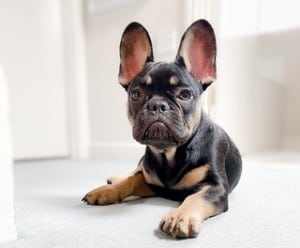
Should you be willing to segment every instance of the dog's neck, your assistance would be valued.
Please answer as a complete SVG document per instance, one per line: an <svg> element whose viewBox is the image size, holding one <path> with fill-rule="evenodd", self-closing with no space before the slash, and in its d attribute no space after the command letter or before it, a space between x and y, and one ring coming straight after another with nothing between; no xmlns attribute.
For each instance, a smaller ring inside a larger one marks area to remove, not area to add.
<svg viewBox="0 0 300 248"><path fill-rule="evenodd" d="M203 130L207 130L206 124L208 123L208 115L203 111L201 111L200 114L201 115L199 124L190 138L188 142L187 142L183 145L184 149L182 149L182 146L171 146L164 149L159 149L153 146L149 145L147 147L151 153L155 158L159 164L164 164L169 166L167 167L174 167L176 159L175 160L176 153L186 149L186 145L190 143L190 142L199 131L199 128L203 127L202 128Z"/></svg>
<svg viewBox="0 0 300 248"><path fill-rule="evenodd" d="M148 147L160 164L161 163L167 163L169 167L170 166L173 166L175 162L175 156L177 148L176 146L172 146L165 149L158 149L154 147L149 145Z"/></svg>

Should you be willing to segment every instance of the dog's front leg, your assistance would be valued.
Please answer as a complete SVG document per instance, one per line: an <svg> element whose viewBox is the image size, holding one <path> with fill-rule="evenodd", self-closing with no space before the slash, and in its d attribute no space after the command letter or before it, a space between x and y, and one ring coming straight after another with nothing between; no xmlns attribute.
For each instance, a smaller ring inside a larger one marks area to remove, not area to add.
<svg viewBox="0 0 300 248"><path fill-rule="evenodd" d="M206 186L199 191L187 197L179 207L171 211L163 217L160 223L160 229L164 232L170 235L175 238L188 238L195 237L199 234L202 222L208 218L223 212L227 205L227 194L222 186ZM216 196L219 195L220 197Z"/></svg>
<svg viewBox="0 0 300 248"><path fill-rule="evenodd" d="M147 185L144 178L142 172L138 172L133 175L128 177L122 181L118 183L109 185L105 185L101 187L95 189L86 194L82 200L87 203L93 205L106 205L119 202L130 196L134 196L147 197L154 196L154 194Z"/></svg>

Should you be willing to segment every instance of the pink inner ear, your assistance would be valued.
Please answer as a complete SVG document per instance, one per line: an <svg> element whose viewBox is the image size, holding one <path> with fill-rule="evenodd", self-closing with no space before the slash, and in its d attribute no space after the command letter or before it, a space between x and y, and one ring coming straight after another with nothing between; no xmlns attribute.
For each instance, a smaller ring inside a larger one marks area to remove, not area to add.
<svg viewBox="0 0 300 248"><path fill-rule="evenodd" d="M147 37L143 37L141 38L136 36L132 36L124 43L128 42L127 47L124 46L123 54L121 56L121 63L119 77L119 82L124 85L128 85L131 80L142 70L147 60L147 57L151 55L151 47L149 46L149 42L147 41ZM126 39L127 37L123 38Z"/></svg>
<svg viewBox="0 0 300 248"><path fill-rule="evenodd" d="M212 28L208 22L204 20L198 20L191 25L187 30L184 35L181 42L180 47L179 54L183 59L187 69L193 76L203 84L212 83L216 77L216 67L215 63L216 53L216 44L214 32Z"/></svg>
<svg viewBox="0 0 300 248"><path fill-rule="evenodd" d="M212 82L216 77L216 72L214 62L214 57L207 55L207 53L204 46L202 42L197 42L195 38L194 40L189 42L190 43L187 48L187 54L186 54L188 58L183 58L188 60L189 64L189 66L188 70L199 80L203 83Z"/></svg>
<svg viewBox="0 0 300 248"><path fill-rule="evenodd" d="M124 84L128 84L137 74L137 73L141 71L143 67L143 64L141 63L141 59L131 56L131 57L126 59L126 63L122 62L121 65L120 77L119 78L120 83Z"/></svg>
<svg viewBox="0 0 300 248"><path fill-rule="evenodd" d="M216 77L216 70L214 62L214 58L215 57L210 54L206 54L209 52L205 49L210 49L204 46L203 42L202 42L198 40L193 37L187 37L187 40L183 47L182 55L187 67L187 70L195 77L203 83L212 82Z"/></svg>
<svg viewBox="0 0 300 248"><path fill-rule="evenodd" d="M125 58L121 61L121 65L122 71L121 73L123 78L128 82L132 80L142 69L144 65L147 58L148 51L147 50L147 45L143 42L140 41L135 43L133 48L130 54Z"/></svg>

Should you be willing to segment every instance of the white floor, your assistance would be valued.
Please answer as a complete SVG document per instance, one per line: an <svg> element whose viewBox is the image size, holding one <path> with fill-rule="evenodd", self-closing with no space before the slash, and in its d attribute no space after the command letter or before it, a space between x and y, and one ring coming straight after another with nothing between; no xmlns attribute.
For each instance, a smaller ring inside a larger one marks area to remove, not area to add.
<svg viewBox="0 0 300 248"><path fill-rule="evenodd" d="M133 171L135 162L86 160L82 161L58 160L20 163L15 165L16 217L18 240L7 243L0 244L1 248L44 248L63 247L71 248L142 247L183 247L262 248L296 248L300 246L300 154L267 154L269 155L252 157L244 160L244 169L242 179L237 188L230 197L230 204L228 212L205 222L198 238L187 240L173 240L161 233L157 228L162 215L178 204L174 202L157 198L139 200L105 207L86 205L80 201L83 195L92 188L104 183L106 178L113 174Z"/></svg>

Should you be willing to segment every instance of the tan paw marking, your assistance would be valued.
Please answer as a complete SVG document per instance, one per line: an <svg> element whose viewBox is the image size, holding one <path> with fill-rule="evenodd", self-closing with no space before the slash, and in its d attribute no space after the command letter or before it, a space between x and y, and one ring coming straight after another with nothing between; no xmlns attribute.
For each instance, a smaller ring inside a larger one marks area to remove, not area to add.
<svg viewBox="0 0 300 248"><path fill-rule="evenodd" d="M196 212L193 212L185 211L179 208L173 210L167 214L163 217L160 223L160 229L164 232L170 235L175 238L190 238L195 237L199 234L201 226L201 219L200 215Z"/></svg>
<svg viewBox="0 0 300 248"><path fill-rule="evenodd" d="M161 230L175 238L190 238L195 237L199 234L201 227L202 222L208 218L218 213L218 209L214 205L209 202L203 197L205 193L211 187L207 186L198 192L191 195L187 197L179 207L173 210L167 214L163 217L160 223L160 228Z"/></svg>
<svg viewBox="0 0 300 248"><path fill-rule="evenodd" d="M91 205L106 205L118 202L121 200L120 197L118 190L113 187L110 185L106 185L104 186L103 186L93 190L86 194L82 200L82 201L86 202Z"/></svg>
<svg viewBox="0 0 300 248"><path fill-rule="evenodd" d="M133 175L128 177L120 182L115 184L109 184L95 189L86 194L83 198L82 201L86 202L92 205L98 204L99 205L105 205L119 202L125 199L130 196L134 196L149 197L154 195L154 194L145 182L145 180L141 172L137 172L137 173Z"/></svg>

